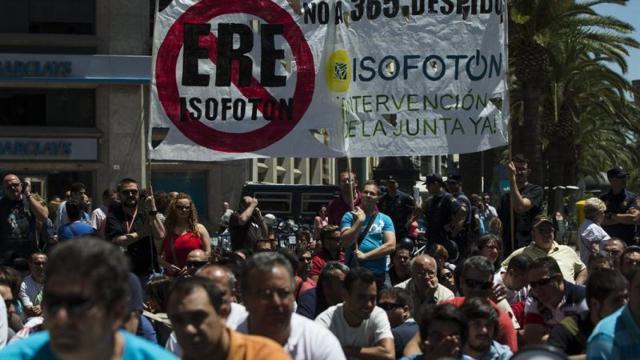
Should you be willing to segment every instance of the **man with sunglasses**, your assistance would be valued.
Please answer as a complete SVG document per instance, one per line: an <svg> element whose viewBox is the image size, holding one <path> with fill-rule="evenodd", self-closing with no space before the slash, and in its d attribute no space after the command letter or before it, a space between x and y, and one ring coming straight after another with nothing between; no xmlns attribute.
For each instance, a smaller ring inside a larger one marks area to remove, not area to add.
<svg viewBox="0 0 640 360"><path fill-rule="evenodd" d="M512 161L507 164L507 172L511 190L501 198L499 213L500 219L504 225L502 238L505 246L505 253L509 253L516 249L512 249L511 231L510 226L511 207L513 207L514 223L515 248L526 246L531 242L532 238L531 232L534 218L542 212L542 207L544 192L542 187L528 182L528 177L530 170L528 167L528 160L522 154L518 154L513 157Z"/></svg>
<svg viewBox="0 0 640 360"><path fill-rule="evenodd" d="M45 270L45 281L43 293L43 314L47 330L36 333L5 348L0 354L0 359L176 359L173 355L158 346L125 331L118 331L129 309L129 279L127 259L117 247L98 239L87 238L79 240L71 240L60 245L52 252Z"/></svg>
<svg viewBox="0 0 640 360"><path fill-rule="evenodd" d="M587 268L574 249L566 245L561 245L556 242L552 219L544 215L539 215L533 221L533 242L527 246L516 250L506 259L502 263L502 268L507 268L510 261L514 256L522 254L527 256L533 260L547 256L554 258L557 262L566 281L579 284L584 284L587 279Z"/></svg>
<svg viewBox="0 0 640 360"><path fill-rule="evenodd" d="M116 207L108 214L106 227L107 239L119 246L125 248L132 265L132 272L140 278L143 285L147 282L150 275L159 269L157 252L152 239L165 239L165 227L159 218L152 191L144 200L144 204L139 204L139 186L136 180L129 178L125 178L119 182L117 188L120 205Z"/></svg>
<svg viewBox="0 0 640 360"><path fill-rule="evenodd" d="M402 357L402 350L405 346L418 331L418 325L413 316L413 303L410 294L404 289L394 287L382 290L379 297L378 303L378 307L382 308L387 314L394 339L394 344L396 351L396 358Z"/></svg>
<svg viewBox="0 0 640 360"><path fill-rule="evenodd" d="M344 263L344 252L341 247L341 235L340 228L335 225L327 225L320 230L320 238L322 246L321 250L314 254L313 255L311 261L311 269L309 275L310 278L317 283L318 279L323 268L328 261L338 261Z"/></svg>
<svg viewBox="0 0 640 360"><path fill-rule="evenodd" d="M193 276L198 271L205 266L209 264L208 258L205 252L201 249L194 249L188 253L186 261L186 268L188 276Z"/></svg>
<svg viewBox="0 0 640 360"><path fill-rule="evenodd" d="M507 301L503 299L497 304L490 300L492 295L493 281L493 267L490 261L484 256L473 256L466 259L462 265L460 273L459 287L463 296L440 302L452 304L459 308L462 307L466 299L478 297L488 300L498 313L498 321L503 333L496 340L501 343L508 346L515 353L518 347L515 326L515 316L509 313L511 309Z"/></svg>
<svg viewBox="0 0 640 360"><path fill-rule="evenodd" d="M524 340L529 345L539 344L546 341L551 328L562 321L566 316L580 314L588 311L584 286L572 284L564 279L559 264L553 257L546 256L533 260L530 265L527 276L530 287L530 294L525 301L524 314Z"/></svg>
<svg viewBox="0 0 640 360"><path fill-rule="evenodd" d="M603 252L608 255L611 260L613 264L614 269L620 270L620 259L622 254L626 248L626 245L622 239L614 237L612 237L604 243Z"/></svg>
<svg viewBox="0 0 640 360"><path fill-rule="evenodd" d="M27 183L23 184L17 176L13 174L8 174L3 177L2 185L5 196L0 199L0 264L5 265L14 266L14 259L18 258L26 259L37 249L36 242L36 221L45 222L49 214L48 209L31 196L30 189Z"/></svg>

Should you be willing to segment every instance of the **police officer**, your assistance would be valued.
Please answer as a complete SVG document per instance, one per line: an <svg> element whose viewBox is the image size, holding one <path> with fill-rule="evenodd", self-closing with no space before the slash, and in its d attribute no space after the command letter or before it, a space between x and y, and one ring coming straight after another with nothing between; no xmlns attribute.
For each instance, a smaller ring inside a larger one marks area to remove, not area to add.
<svg viewBox="0 0 640 360"><path fill-rule="evenodd" d="M454 238L463 229L466 216L466 211L456 200L454 196L444 190L445 183L439 174L431 174L426 177L425 183L429 192L429 196L423 203L423 209L425 214L427 229L427 236L431 246L435 244L441 244L446 248L449 254L449 262L455 262L459 255L459 250Z"/></svg>
<svg viewBox="0 0 640 360"><path fill-rule="evenodd" d="M397 180L390 175L386 181L387 191L381 198L378 203L381 212L389 215L393 221L396 234L396 239L401 239L408 236L408 231L407 222L414 210L415 206L415 202L412 196L399 190Z"/></svg>
<svg viewBox="0 0 640 360"><path fill-rule="evenodd" d="M635 244L634 239L636 235L636 223L640 217L640 199L633 193L626 189L626 183L629 173L621 167L615 167L607 171L607 176L610 183L610 191L602 195L600 198L606 205L606 211L602 226L609 236L621 238L629 245Z"/></svg>

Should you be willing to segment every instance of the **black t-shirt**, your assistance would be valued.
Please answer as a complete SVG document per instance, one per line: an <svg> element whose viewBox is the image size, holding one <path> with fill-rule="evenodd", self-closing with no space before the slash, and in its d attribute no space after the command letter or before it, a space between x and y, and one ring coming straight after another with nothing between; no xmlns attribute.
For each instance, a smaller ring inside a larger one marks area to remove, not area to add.
<svg viewBox="0 0 640 360"><path fill-rule="evenodd" d="M415 207L414 199L408 194L397 190L395 196L390 196L388 193L383 196L378 203L379 208L382 213L386 214L391 218L394 225L395 231L399 236L406 236L407 232L407 228L406 224Z"/></svg>
<svg viewBox="0 0 640 360"><path fill-rule="evenodd" d="M35 238L35 217L30 208L28 200L26 198L16 201L12 200L7 197L3 197L0 201L0 255L5 261L14 256L27 257L36 249Z"/></svg>
<svg viewBox="0 0 640 360"><path fill-rule="evenodd" d="M562 350L568 355L577 355L586 353L586 346L587 340L594 328L594 326L589 318L588 313L578 315L567 316L561 323L555 325L552 329L549 337L548 344L556 347Z"/></svg>
<svg viewBox="0 0 640 360"><path fill-rule="evenodd" d="M232 248L233 250L248 249L253 250L257 241L259 241L262 236L262 228L254 221L253 217L243 225L239 224L241 212L234 212L231 216L229 222L229 230Z"/></svg>
<svg viewBox="0 0 640 360"><path fill-rule="evenodd" d="M529 183L526 183L524 187L519 189L521 196L528 199L532 203L532 207L528 211L523 214L518 214L514 212L515 220L514 218L516 242L516 248L527 246L532 240L531 234L533 219L542 212L542 206L544 194L544 190L541 186ZM499 215L503 225L503 243L508 250L511 244L510 229L510 193L508 192L501 197L501 205ZM506 251L506 254L511 253ZM510 249L511 251L516 249Z"/></svg>
<svg viewBox="0 0 640 360"><path fill-rule="evenodd" d="M452 217L459 208L459 204L450 193L443 191L432 196L425 201L424 209L426 220L428 238L432 241L440 242L444 241L448 238L445 233L444 226L451 222Z"/></svg>
<svg viewBox="0 0 640 360"><path fill-rule="evenodd" d="M631 209L638 209L639 207L638 202L640 199L632 192L625 190L619 194L614 194L610 191L602 195L600 198L606 205L607 213L618 214L625 214ZM632 244L635 233L635 225L631 224L615 224L613 225L602 226L609 236L623 239L628 245Z"/></svg>
<svg viewBox="0 0 640 360"><path fill-rule="evenodd" d="M131 262L131 271L138 276L144 276L152 273L154 269L158 269L157 254L151 236L147 236L131 244L126 247L126 252ZM147 213L139 209L131 227L130 232L127 231L127 223L132 221L132 216L124 212L120 205L111 209L107 217L107 221L105 231L107 240L111 241L116 237L127 234L137 232L143 228L147 220Z"/></svg>

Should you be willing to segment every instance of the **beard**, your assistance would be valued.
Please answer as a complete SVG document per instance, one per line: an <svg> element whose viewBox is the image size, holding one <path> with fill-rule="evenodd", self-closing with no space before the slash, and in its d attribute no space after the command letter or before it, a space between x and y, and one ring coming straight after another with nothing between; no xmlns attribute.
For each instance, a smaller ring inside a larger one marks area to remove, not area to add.
<svg viewBox="0 0 640 360"><path fill-rule="evenodd" d="M123 206L129 208L135 208L138 204L138 203L137 199L133 198L135 199L127 199L124 201L122 203Z"/></svg>

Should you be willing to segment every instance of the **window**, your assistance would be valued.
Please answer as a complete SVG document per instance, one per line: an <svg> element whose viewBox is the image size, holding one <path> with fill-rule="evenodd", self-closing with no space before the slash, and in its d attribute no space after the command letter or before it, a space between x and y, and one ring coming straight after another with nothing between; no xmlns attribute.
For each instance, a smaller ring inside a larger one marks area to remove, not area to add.
<svg viewBox="0 0 640 360"><path fill-rule="evenodd" d="M198 212L198 216L201 223L207 218L208 211L206 190L207 188L207 179L206 172L202 171L182 171L178 172L152 172L151 177L154 192L170 192L174 191L187 193L191 196Z"/></svg>
<svg viewBox="0 0 640 360"><path fill-rule="evenodd" d="M96 12L95 0L23 0L19 1L2 1L2 11L0 11L0 33L40 33L63 34L77 34L90 35L95 34Z"/></svg>
<svg viewBox="0 0 640 360"><path fill-rule="evenodd" d="M292 210L291 208L292 202L292 193L284 193L262 192L255 192L254 195L259 201L259 207L263 214L269 213L280 214L290 214Z"/></svg>
<svg viewBox="0 0 640 360"><path fill-rule="evenodd" d="M57 126L80 127L95 127L95 91L91 89L0 89L0 126Z"/></svg>
<svg viewBox="0 0 640 360"><path fill-rule="evenodd" d="M322 206L327 206L330 201L335 198L334 194L328 193L306 193L301 195L301 214L312 215L316 215Z"/></svg>

